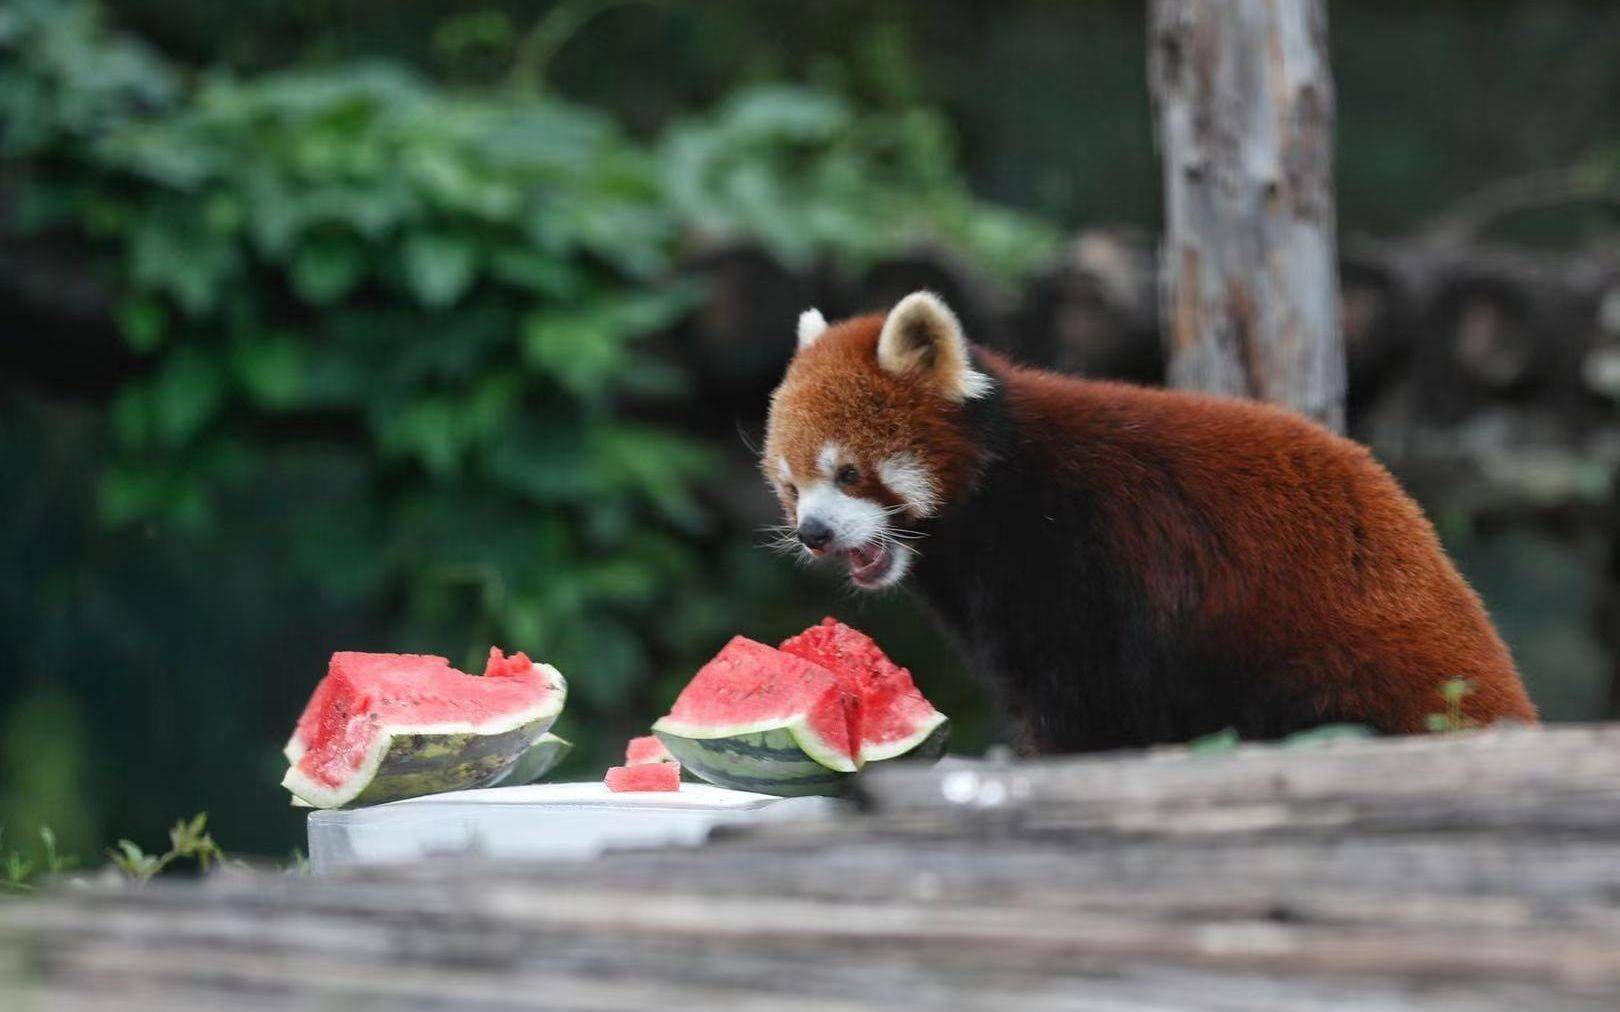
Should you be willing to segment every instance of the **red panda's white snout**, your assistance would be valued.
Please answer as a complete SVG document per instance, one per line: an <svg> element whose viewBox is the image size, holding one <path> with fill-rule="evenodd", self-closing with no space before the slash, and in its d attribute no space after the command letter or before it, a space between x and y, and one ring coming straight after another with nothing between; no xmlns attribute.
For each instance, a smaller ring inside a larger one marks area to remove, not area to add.
<svg viewBox="0 0 1620 1012"><path fill-rule="evenodd" d="M827 442L818 452L813 473L797 475L785 456L778 458L776 482L789 506L789 521L802 548L813 556L837 556L847 563L852 581L864 589L877 589L901 582L918 553L912 542L919 534L904 527L906 516L924 517L933 509L928 480L908 461L898 457L881 460L875 465L862 465L837 443ZM875 482L890 495L873 499L861 493ZM901 496L895 486L907 489L914 498Z"/></svg>

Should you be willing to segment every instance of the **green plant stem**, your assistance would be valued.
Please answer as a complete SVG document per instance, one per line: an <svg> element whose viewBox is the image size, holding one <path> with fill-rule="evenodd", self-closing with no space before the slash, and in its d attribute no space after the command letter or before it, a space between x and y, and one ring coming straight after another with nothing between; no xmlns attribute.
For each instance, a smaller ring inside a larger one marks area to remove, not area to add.
<svg viewBox="0 0 1620 1012"><path fill-rule="evenodd" d="M544 90L552 61L560 50L591 20L613 8L639 3L662 6L655 0L564 0L539 18L522 39L517 47L509 77L510 87L519 94L532 95Z"/></svg>

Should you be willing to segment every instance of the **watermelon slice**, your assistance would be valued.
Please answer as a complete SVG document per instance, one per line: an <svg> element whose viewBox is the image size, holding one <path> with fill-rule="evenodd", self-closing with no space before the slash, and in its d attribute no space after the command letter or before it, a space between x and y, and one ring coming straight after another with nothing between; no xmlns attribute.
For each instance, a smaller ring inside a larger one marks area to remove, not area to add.
<svg viewBox="0 0 1620 1012"><path fill-rule="evenodd" d="M626 766L633 766L654 763L675 761L662 742L654 735L632 738L626 747Z"/></svg>
<svg viewBox="0 0 1620 1012"><path fill-rule="evenodd" d="M707 781L725 787L779 795L838 794L846 788L848 777L869 762L904 756L935 759L942 753L950 724L917 690L908 671L892 663L870 638L829 618L775 649L740 637L733 639L682 691L669 714L653 724L653 731L678 761Z"/></svg>
<svg viewBox="0 0 1620 1012"><path fill-rule="evenodd" d="M654 762L641 764L612 767L607 770L604 780L609 790L616 792L661 792L678 791L680 784L680 766L670 762Z"/></svg>
<svg viewBox="0 0 1620 1012"><path fill-rule="evenodd" d="M781 651L808 660L836 674L843 689L861 700L858 726L851 729L859 744L859 757L862 764L910 754L915 758L938 758L948 734L948 721L917 689L909 671L890 660L869 636L830 617L781 643ZM932 755L916 755L916 751L926 743L933 749Z"/></svg>
<svg viewBox="0 0 1620 1012"><path fill-rule="evenodd" d="M546 732L563 709L567 683L552 666L533 663L522 652L509 657L492 648L483 678L464 674L437 656L340 652L332 656L327 675L316 688L284 750L291 765L282 783L296 797L319 809L366 805L426 794L484 786L504 775Z"/></svg>

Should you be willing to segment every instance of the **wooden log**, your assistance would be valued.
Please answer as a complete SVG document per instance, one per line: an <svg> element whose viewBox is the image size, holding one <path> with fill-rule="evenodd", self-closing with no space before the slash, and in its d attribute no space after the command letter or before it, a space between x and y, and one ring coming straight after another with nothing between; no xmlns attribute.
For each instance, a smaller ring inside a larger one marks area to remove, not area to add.
<svg viewBox="0 0 1620 1012"><path fill-rule="evenodd" d="M1425 829L1469 818L1481 829L1519 820L1553 828L1546 818L1574 829L1598 819L1590 828L1607 831L1620 811L1620 724L1541 729L1509 726L1457 735L1342 741L1296 748L1251 744L1236 747L1221 763L1178 747L1149 752L1144 756L1122 754L937 768L895 767L873 771L861 780L863 794L876 811L889 815L913 811L1005 814L1038 811L1042 819L1072 818L1080 829L1129 828L1142 819L1142 832L1153 831L1154 819L1167 831L1182 833L1252 832L1272 826L1291 832L1394 815L1394 824ZM1227 823L1228 810L1254 814ZM1461 810L1447 801L1450 797L1464 801ZM1207 824L1199 821L1200 812L1213 816ZM1584 800L1603 800L1583 810Z"/></svg>
<svg viewBox="0 0 1620 1012"><path fill-rule="evenodd" d="M917 867L864 897L834 901L782 897L770 879L755 879L757 891L718 897L669 878L649 887L600 886L578 868L498 872L484 867L416 883L243 883L233 890L173 890L77 898L72 907L54 906L32 922L56 955L55 978L112 972L150 987L226 990L270 983L310 995L361 993L465 1001L477 994L519 994L545 980L544 998L577 993L581 978L634 981L634 991L596 996L624 1008L660 993L678 1000L758 999L851 1001L854 1007L888 1007L910 994L913 1008L958 992L975 1008L1028 993L1091 985L1135 969L1150 980L1167 976L1167 964L1210 987L1245 978L1257 984L1323 986L1353 996L1389 982L1398 990L1462 988L1473 998L1531 986L1553 1001L1562 991L1610 996L1619 973L1612 916L1568 920L1555 905L1489 897L1439 902L1415 893L1333 893L1300 882L1300 895L1236 897L1225 883L1202 888L1181 878L1131 891L1100 888L1079 907L1034 906L1026 898L1042 884L1024 868L1025 890L978 900L933 898L947 878L925 850ZM612 880L642 856L628 855L601 864ZM1042 895L1060 895L1070 883L1046 884ZM1139 984L1118 997L1142 1002ZM896 881L922 897L894 895ZM956 874L973 875L973 863L961 861Z"/></svg>
<svg viewBox="0 0 1620 1012"><path fill-rule="evenodd" d="M1154 0L1150 33L1150 78L1165 185L1166 226L1161 264L1168 379L1175 386L1281 402L1337 430L1344 429L1345 355L1341 332L1332 169L1333 89L1328 67L1325 0L1270 3L1265 0Z"/></svg>
<svg viewBox="0 0 1620 1012"><path fill-rule="evenodd" d="M1620 728L1501 730L1451 738L1356 741L1310 748L1247 746L1216 756L1173 750L1131 755L893 770L867 778L866 809L853 816L734 832L701 848L612 854L592 862L532 865L438 862L310 879L251 872L141 890L90 885L0 907L0 985L47 1008L475 1008L640 1008L678 1004L707 1009L1031 1008L1036 1009L1609 1009L1620 994Z"/></svg>

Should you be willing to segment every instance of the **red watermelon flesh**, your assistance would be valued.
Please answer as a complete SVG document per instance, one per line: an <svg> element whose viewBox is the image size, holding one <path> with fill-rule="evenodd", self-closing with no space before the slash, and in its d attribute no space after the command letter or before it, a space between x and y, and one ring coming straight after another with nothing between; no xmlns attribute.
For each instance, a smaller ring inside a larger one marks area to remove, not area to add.
<svg viewBox="0 0 1620 1012"><path fill-rule="evenodd" d="M894 663L869 636L828 616L820 623L782 642L780 651L809 661L835 674L844 690L860 700L858 724L851 729L859 743L862 762L886 759L906 753L929 736L947 718L933 707L917 688L908 670Z"/></svg>
<svg viewBox="0 0 1620 1012"><path fill-rule="evenodd" d="M675 762L674 758L663 744L656 736L649 735L631 739L627 745L626 754L626 766L632 766L663 762Z"/></svg>
<svg viewBox="0 0 1620 1012"><path fill-rule="evenodd" d="M543 733L562 708L567 690L555 669L534 663L521 652L508 657L492 648L483 678L456 671L443 656L342 652L332 655L327 675L317 686L284 750L292 766L284 783L299 797L323 808L349 803L371 783L395 735L490 736L543 724L533 736Z"/></svg>
<svg viewBox="0 0 1620 1012"><path fill-rule="evenodd" d="M655 723L656 730L683 737L710 739L786 728L808 756L832 770L854 773L860 765L852 729L857 719L858 700L843 690L838 677L819 665L738 635L695 675L679 695L669 714Z"/></svg>
<svg viewBox="0 0 1620 1012"><path fill-rule="evenodd" d="M612 767L607 770L604 780L610 792L629 792L678 791L680 784L680 767L676 763L655 761L641 764Z"/></svg>

